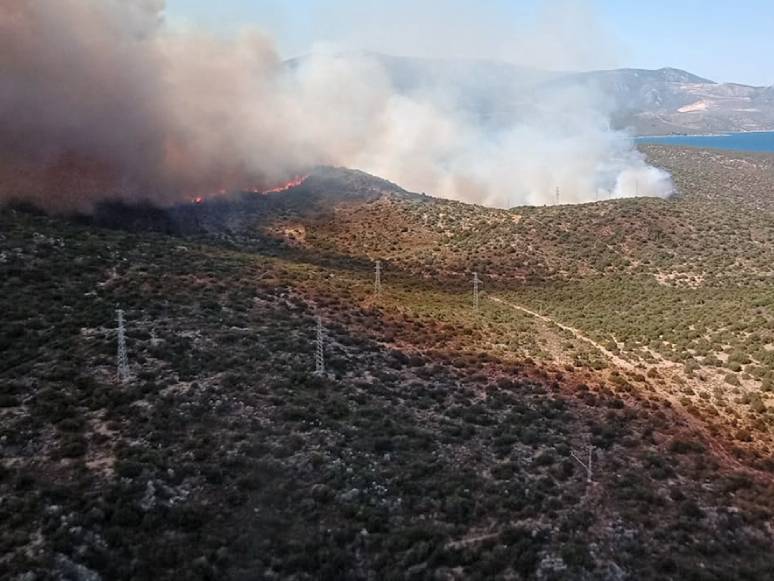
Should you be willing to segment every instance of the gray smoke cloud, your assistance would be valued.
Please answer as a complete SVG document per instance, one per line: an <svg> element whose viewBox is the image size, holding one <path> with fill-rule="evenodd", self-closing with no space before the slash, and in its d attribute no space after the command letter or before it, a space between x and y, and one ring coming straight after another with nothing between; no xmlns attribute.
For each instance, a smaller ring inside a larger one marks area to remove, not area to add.
<svg viewBox="0 0 774 581"><path fill-rule="evenodd" d="M222 191L268 188L319 164L359 168L396 182L410 190L495 206L554 203L557 186L563 203L594 200L597 196L669 195L673 189L668 175L647 165L628 135L610 129L608 101L591 87L562 85L537 96L525 90L516 112L496 121L481 122L455 92L436 80L399 88L383 60L366 54L320 51L287 67L266 35L251 29L225 40L202 31L174 31L164 23L162 0L3 0L0 13L0 199L25 198L54 211L87 210L103 198L148 199L164 205Z"/></svg>

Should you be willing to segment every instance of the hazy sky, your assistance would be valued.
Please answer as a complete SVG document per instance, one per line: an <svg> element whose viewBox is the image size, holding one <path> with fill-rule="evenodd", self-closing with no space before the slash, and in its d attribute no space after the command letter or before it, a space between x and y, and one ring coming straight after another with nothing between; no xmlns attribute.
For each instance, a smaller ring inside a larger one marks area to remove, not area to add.
<svg viewBox="0 0 774 581"><path fill-rule="evenodd" d="M556 69L609 68L623 66L649 68L675 66L712 79L762 85L774 85L774 2L768 0L658 0L639 1L603 0L221 0L167 0L168 21L174 26L207 26L225 35L248 23L273 35L284 57L297 56L321 45L355 49L360 48L409 56L490 58Z"/></svg>

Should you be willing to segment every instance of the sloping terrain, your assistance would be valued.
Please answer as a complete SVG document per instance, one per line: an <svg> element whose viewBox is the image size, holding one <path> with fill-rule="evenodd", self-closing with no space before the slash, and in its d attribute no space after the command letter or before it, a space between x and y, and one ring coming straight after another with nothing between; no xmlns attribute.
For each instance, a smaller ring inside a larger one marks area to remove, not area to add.
<svg viewBox="0 0 774 581"><path fill-rule="evenodd" d="M667 68L654 71L631 69L585 73L570 78L570 82L581 82L594 87L615 101L614 121L618 126L631 127L640 135L655 135L681 133L694 134L770 130L774 127L774 108L770 99L771 87L756 87L732 83L717 83L676 69Z"/></svg>
<svg viewBox="0 0 774 581"><path fill-rule="evenodd" d="M641 374L652 373L681 400L687 410L733 434L738 454L752 453L755 462L770 465L774 448L771 403L774 380L771 264L774 260L774 217L771 193L774 183L774 157L648 146L650 159L673 172L680 194L671 200L641 199L606 201L588 205L495 210L427 198L407 198L388 195L363 203L333 204L335 219L308 220L292 214L263 213L260 220L274 225L267 229L257 224L248 230L313 255L346 256L364 263L379 259L387 262L388 268L459 289L470 289L470 273L477 270L484 279L487 291L575 327L640 368ZM287 232L304 232L303 238L288 238ZM306 195L302 185L296 195Z"/></svg>
<svg viewBox="0 0 774 581"><path fill-rule="evenodd" d="M648 148L652 161L673 169L682 195L673 200L628 200L569 207L492 210L418 196L356 172L323 169L289 192L186 206L170 212L139 211L126 219L135 234L7 210L0 213L0 283L4 300L0 341L0 576L10 578L152 579L261 578L769 579L774 571L771 397L767 391L770 300L769 158ZM126 310L131 382L115 380L116 310ZM326 374L313 375L316 316L325 325ZM481 311L473 311L469 274L476 269L485 283ZM735 175L738 164L752 164L744 179L724 188L707 184ZM372 260L384 261L383 293L374 296ZM104 208L96 219L118 226L116 209ZM584 461L592 450L592 482L574 454ZM689 270L700 259L706 273Z"/></svg>
<svg viewBox="0 0 774 581"><path fill-rule="evenodd" d="M763 130L774 130L774 102L771 87L756 87L733 83L718 83L678 69L664 68L656 70L622 69L573 73L541 71L493 61L443 60L388 56L375 53L355 53L359 57L367 57L382 66L397 89L402 92L424 94L433 89L453 98L463 110L494 128L521 118L528 118L535 103L550 102L550 97L558 91L583 87L599 94L602 100L609 101L614 125L620 128L632 128L638 135L693 134ZM288 67L297 67L301 61L295 60L287 62Z"/></svg>

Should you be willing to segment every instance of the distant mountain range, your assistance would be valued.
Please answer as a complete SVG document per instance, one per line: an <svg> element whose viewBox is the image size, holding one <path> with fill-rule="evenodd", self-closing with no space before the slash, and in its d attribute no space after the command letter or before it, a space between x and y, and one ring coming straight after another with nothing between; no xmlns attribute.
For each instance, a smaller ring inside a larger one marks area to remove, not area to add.
<svg viewBox="0 0 774 581"><path fill-rule="evenodd" d="M639 135L757 131L774 129L774 87L756 87L732 83L717 83L678 69L665 68L657 70L624 69L577 74L569 77L573 80L594 84L613 99L615 104L614 123L620 127L632 127Z"/></svg>
<svg viewBox="0 0 774 581"><path fill-rule="evenodd" d="M550 72L525 68L505 63L489 61L443 60L390 56L374 53L366 53L384 66L396 87L402 92L441 91L457 100L464 108L483 122L498 125L523 115L559 88L587 88L598 92L609 107L615 128L630 128L638 135L687 134L774 130L774 87L757 87L731 83L718 83L678 69L666 68L657 70L623 69L574 73ZM292 66L300 61L288 61Z"/></svg>

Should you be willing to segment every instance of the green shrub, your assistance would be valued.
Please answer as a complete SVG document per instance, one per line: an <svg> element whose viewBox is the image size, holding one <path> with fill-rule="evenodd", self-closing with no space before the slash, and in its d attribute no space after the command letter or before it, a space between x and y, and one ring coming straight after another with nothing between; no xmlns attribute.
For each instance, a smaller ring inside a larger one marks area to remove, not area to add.
<svg viewBox="0 0 774 581"><path fill-rule="evenodd" d="M702 453L706 449L703 443L695 440L689 440L679 437L672 440L668 448L670 452L678 454L697 453Z"/></svg>

